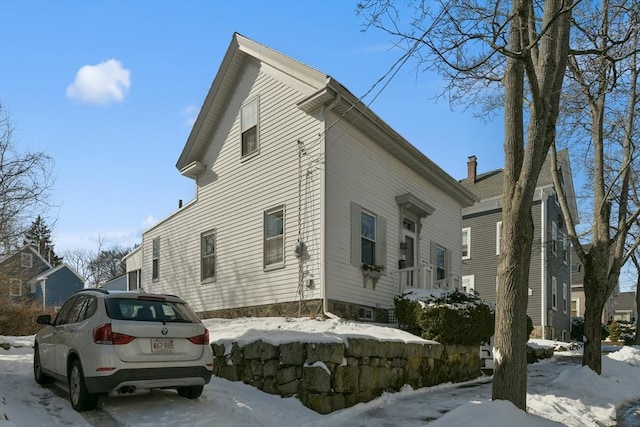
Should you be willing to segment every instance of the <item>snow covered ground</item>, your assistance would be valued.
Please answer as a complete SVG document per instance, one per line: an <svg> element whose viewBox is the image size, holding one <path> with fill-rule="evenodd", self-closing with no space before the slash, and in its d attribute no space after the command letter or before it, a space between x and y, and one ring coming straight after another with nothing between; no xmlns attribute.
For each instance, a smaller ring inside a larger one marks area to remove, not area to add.
<svg viewBox="0 0 640 427"><path fill-rule="evenodd" d="M360 426L364 427L401 426L516 426L520 427L561 425L574 426L616 426L616 410L627 402L640 401L640 347L624 347L603 357L603 373L600 377L587 368L580 366L580 352L556 352L556 357L528 366L528 413L519 410L507 401L491 401L491 377L486 376L460 384L447 384L416 390L407 388L398 393L384 395L372 401L326 415L321 415L306 408L296 399L269 395L247 385L214 377L200 399L193 401L179 397L174 391L153 391L150 395L121 398L101 398L98 410L80 414L71 409L66 392L59 387L41 388L32 377L32 337L0 337L0 343L7 342L15 346L6 351L0 347L0 427L19 426L240 426L280 427L284 423L294 421L297 426ZM312 319L247 319L236 320L210 319L205 321L211 332L212 340L230 341L237 338L246 342L264 338L275 344L288 341L340 341L349 336L373 336L388 340L412 341L421 339L395 329L333 319L320 321ZM640 414L630 410L627 419L628 425L639 422ZM557 343L535 340L534 345L552 346Z"/></svg>

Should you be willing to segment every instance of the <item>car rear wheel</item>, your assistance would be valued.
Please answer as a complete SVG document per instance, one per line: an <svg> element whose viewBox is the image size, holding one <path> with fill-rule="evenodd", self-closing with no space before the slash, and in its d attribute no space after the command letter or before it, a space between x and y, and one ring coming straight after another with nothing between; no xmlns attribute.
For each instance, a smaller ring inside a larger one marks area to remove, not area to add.
<svg viewBox="0 0 640 427"><path fill-rule="evenodd" d="M34 360L33 365L35 381L39 384L42 385L52 382L52 378L44 373L42 369L41 361L39 353L39 348L37 343L34 348Z"/></svg>
<svg viewBox="0 0 640 427"><path fill-rule="evenodd" d="M81 364L79 360L75 359L71 365L68 378L70 399L73 409L79 412L94 409L97 405L99 395L95 394L89 393L86 387L84 376Z"/></svg>
<svg viewBox="0 0 640 427"><path fill-rule="evenodd" d="M200 397L203 391L204 386L200 385L201 386L195 386L179 387L178 386L177 391L180 396L185 397L191 399L196 399Z"/></svg>

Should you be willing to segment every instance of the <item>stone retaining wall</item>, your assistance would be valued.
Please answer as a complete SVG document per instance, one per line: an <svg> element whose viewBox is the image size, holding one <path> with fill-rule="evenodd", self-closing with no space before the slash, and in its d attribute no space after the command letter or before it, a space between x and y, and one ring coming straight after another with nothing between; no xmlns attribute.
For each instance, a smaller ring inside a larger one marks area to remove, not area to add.
<svg viewBox="0 0 640 427"><path fill-rule="evenodd" d="M233 381L242 381L268 393L285 397L295 396L307 407L323 414L369 401L385 392L399 391L406 383L415 389L447 382L460 382L478 377L480 373L479 347L453 345L389 342L360 338L349 338L346 342L312 343L291 342L277 346L264 341L257 341L241 346L235 341L229 346L213 343L214 359L214 375Z"/></svg>

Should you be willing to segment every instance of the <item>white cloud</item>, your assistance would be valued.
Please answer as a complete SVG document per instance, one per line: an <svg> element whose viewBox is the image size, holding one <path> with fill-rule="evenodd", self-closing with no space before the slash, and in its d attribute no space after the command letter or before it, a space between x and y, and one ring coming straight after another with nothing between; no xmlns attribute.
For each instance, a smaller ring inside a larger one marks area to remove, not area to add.
<svg viewBox="0 0 640 427"><path fill-rule="evenodd" d="M96 65L86 65L80 68L73 82L67 88L67 97L80 103L100 105L115 102L121 102L128 93L131 85L130 75L130 71L124 68L119 60L111 59Z"/></svg>
<svg viewBox="0 0 640 427"><path fill-rule="evenodd" d="M187 119L185 119L185 125L190 128L194 125L198 115L199 111L197 107L193 105L189 105L182 110L181 115L183 116L187 116Z"/></svg>
<svg viewBox="0 0 640 427"><path fill-rule="evenodd" d="M146 218L145 219L142 224L142 230L145 231L150 228L157 224L159 221L158 219L151 215Z"/></svg>

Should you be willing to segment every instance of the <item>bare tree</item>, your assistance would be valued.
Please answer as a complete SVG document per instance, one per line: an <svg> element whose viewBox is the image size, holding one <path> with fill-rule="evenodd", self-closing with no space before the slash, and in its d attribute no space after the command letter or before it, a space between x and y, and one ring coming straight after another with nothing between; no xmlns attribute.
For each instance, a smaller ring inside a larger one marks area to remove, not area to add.
<svg viewBox="0 0 640 427"><path fill-rule="evenodd" d="M587 3L581 9L581 25L575 25L576 34L569 58L569 76L563 97L564 110L563 135L580 154L588 172L592 214L591 229L587 231L588 242L582 245L564 195L558 194L567 226L568 235L584 268L585 316L585 344L582 364L601 374L601 316L605 303L618 284L621 270L639 243L637 239L628 246L628 232L640 214L640 204L634 202L634 164L639 164L636 150L640 136L636 119L640 105L638 82L640 67L638 60L638 40L640 29L640 3L636 1L615 1L603 0L601 4ZM552 150L552 171L556 188L561 188L554 146Z"/></svg>
<svg viewBox="0 0 640 427"><path fill-rule="evenodd" d="M91 270L88 266L95 255L90 251L86 249L74 249L72 250L68 250L64 252L63 257L66 263L72 267L82 277L85 284L94 283L91 279Z"/></svg>
<svg viewBox="0 0 640 427"><path fill-rule="evenodd" d="M431 3L421 2L415 9L408 30L402 30L401 11L392 0L370 0L359 5L360 13L367 16L367 25L385 31L398 39L397 46L405 46L406 56L417 58L421 66L438 70L448 81L447 94L452 102L482 103L489 112L499 105L504 105L504 140L505 162L502 204L503 220L503 234L498 265L498 272L493 399L509 400L522 409L526 409L526 316L528 296L527 285L533 238L532 201L538 176L554 137L561 89L567 62L572 1L552 0L537 3L530 0L515 0L510 3L466 0L457 2L440 1Z"/></svg>
<svg viewBox="0 0 640 427"><path fill-rule="evenodd" d="M52 174L53 159L42 152L20 151L12 139L14 128L7 113L0 103L0 253L7 253L16 248L21 242L21 237L26 229L30 219L38 215L49 206L50 193L54 180Z"/></svg>

